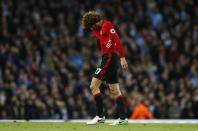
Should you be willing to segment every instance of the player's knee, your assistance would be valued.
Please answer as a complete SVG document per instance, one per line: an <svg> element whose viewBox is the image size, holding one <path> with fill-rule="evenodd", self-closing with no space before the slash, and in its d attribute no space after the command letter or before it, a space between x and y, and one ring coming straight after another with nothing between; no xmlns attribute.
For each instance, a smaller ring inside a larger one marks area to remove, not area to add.
<svg viewBox="0 0 198 131"><path fill-rule="evenodd" d="M115 98L116 98L116 97L121 95L121 92L119 88L110 88L110 91Z"/></svg>
<svg viewBox="0 0 198 131"><path fill-rule="evenodd" d="M95 94L100 93L99 87L92 85L90 85L90 87L92 94Z"/></svg>
<svg viewBox="0 0 198 131"><path fill-rule="evenodd" d="M111 95L112 93L114 95L115 94L115 90L112 88L110 88Z"/></svg>

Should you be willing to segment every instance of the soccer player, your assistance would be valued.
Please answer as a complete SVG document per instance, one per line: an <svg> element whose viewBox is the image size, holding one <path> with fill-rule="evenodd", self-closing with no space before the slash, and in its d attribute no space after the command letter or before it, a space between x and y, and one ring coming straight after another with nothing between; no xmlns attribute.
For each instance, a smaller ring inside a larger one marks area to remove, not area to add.
<svg viewBox="0 0 198 131"><path fill-rule="evenodd" d="M115 121L112 125L119 125L128 124L128 119L126 119L124 105L124 100L121 92L119 88L118 79L118 71L120 63L121 63L121 65L122 69L126 70L128 69L128 65L125 58L124 54L124 50L114 25L110 22L102 19L102 18L101 14L94 11L90 11L86 13L85 13L82 18L81 23L84 28L90 31L93 36L98 40L97 44L101 51L102 62L99 68L97 68L93 76L90 87L92 93L95 99L97 111L97 116L94 117L91 121L87 122L87 124L91 124L104 123L105 121L105 117L103 113L103 99L99 88L103 81L106 81L110 89L110 91L113 95L116 101L117 105L117 109L119 117L119 119Z"/></svg>

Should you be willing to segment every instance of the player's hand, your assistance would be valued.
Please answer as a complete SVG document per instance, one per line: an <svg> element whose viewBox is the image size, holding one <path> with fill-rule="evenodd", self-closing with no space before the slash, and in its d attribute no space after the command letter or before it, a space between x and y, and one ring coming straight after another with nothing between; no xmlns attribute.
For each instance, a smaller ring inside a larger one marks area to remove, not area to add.
<svg viewBox="0 0 198 131"><path fill-rule="evenodd" d="M122 69L126 71L127 69L128 71L128 64L125 58L126 57L122 57L121 59L120 57L121 65Z"/></svg>

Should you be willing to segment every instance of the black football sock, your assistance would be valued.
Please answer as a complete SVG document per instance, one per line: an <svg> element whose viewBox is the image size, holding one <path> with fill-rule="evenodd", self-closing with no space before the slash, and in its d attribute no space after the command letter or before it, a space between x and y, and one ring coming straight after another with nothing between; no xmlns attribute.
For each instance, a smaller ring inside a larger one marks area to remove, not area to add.
<svg viewBox="0 0 198 131"><path fill-rule="evenodd" d="M123 96L120 96L116 98L117 107L118 115L120 119L125 119L126 118L124 104L124 100Z"/></svg>
<svg viewBox="0 0 198 131"><path fill-rule="evenodd" d="M101 93L97 93L99 94L94 95L95 101L96 102L97 114L99 117L103 117L103 99Z"/></svg>

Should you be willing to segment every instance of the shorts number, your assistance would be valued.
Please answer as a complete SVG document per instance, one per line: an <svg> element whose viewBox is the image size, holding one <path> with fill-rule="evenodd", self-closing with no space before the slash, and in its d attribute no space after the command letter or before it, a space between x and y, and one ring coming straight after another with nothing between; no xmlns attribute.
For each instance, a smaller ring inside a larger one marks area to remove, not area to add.
<svg viewBox="0 0 198 131"><path fill-rule="evenodd" d="M95 72L95 74L99 74L102 69L101 68L97 68Z"/></svg>

